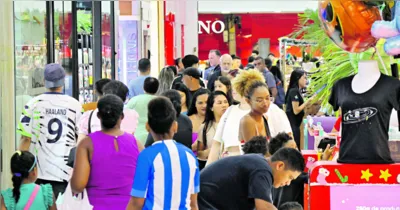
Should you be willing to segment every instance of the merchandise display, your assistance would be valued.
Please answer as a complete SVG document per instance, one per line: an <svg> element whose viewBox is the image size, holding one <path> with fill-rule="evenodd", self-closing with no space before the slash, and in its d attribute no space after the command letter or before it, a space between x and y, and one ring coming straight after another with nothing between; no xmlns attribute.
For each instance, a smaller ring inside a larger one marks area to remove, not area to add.
<svg viewBox="0 0 400 210"><path fill-rule="evenodd" d="M398 193L400 193L399 180L400 182L400 164L341 164L333 162L316 162L309 172L310 176L309 184L305 186L310 190L305 190L305 203L309 203L309 206L305 205L305 210L324 209L339 210L350 209L354 210L393 209L400 209L400 204L398 200ZM377 199L377 195L381 198L385 199Z"/></svg>
<svg viewBox="0 0 400 210"><path fill-rule="evenodd" d="M359 63L359 72L357 75L341 79L333 86L332 93L329 101L335 111L341 108L342 114L342 138L338 162L347 163L392 163L388 141L388 135L390 116L393 108L399 111L400 107L400 81L386 75L380 73L376 61L365 61Z"/></svg>
<svg viewBox="0 0 400 210"><path fill-rule="evenodd" d="M93 69L92 58L92 35L88 34L78 34L79 41L78 44L78 60L79 68L78 72L79 76L79 101L82 103L88 103L93 102L94 97L93 90L93 72L92 67Z"/></svg>

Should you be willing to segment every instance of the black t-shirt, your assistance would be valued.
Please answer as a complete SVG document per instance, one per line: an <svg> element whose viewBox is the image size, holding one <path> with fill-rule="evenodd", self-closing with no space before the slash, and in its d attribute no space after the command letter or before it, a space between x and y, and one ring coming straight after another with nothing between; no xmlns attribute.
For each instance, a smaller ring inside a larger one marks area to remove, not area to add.
<svg viewBox="0 0 400 210"><path fill-rule="evenodd" d="M300 126L302 122L302 120L304 116L304 111L302 111L296 115L293 110L292 102L299 102L299 106L301 106L304 102L304 100L298 88L292 88L288 90L287 95L288 98L286 104L286 113L291 124L293 124L297 126Z"/></svg>
<svg viewBox="0 0 400 210"><path fill-rule="evenodd" d="M390 153L388 142L388 132L391 112L393 108L399 111L400 95L400 81L394 78L382 74L375 85L371 89L364 93L360 94L355 93L352 89L351 83L354 76L347 77L338 81L334 84L329 102L335 110L342 109L342 137L340 145L340 149L338 162L345 163L393 163Z"/></svg>
<svg viewBox="0 0 400 210"><path fill-rule="evenodd" d="M180 143L184 145L190 149L192 148L192 123L191 121L186 115L180 114L178 118L177 117L178 126L178 130L175 134L173 138L175 141ZM154 140L151 134L149 134L146 141L145 146L146 148L150 146L154 143Z"/></svg>
<svg viewBox="0 0 400 210"><path fill-rule="evenodd" d="M203 169L200 175L200 192L198 196L198 204L200 210L253 210L255 207L255 199L261 199L271 203L272 205L271 191L273 187L273 180L272 171L267 161L262 155L256 154L248 154L246 155L227 157L222 159L214 163Z"/></svg>

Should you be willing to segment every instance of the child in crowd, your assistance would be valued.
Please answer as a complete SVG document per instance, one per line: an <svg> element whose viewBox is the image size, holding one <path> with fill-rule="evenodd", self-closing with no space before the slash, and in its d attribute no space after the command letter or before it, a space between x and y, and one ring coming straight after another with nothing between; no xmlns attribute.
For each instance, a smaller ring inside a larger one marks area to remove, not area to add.
<svg viewBox="0 0 400 210"><path fill-rule="evenodd" d="M2 197L1 204L1 209L12 210L31 209L52 210L56 210L56 205L55 205L52 187L50 184L40 185L35 184L38 175L37 166L37 160L35 156L31 153L27 151L17 151L11 158L11 169L12 175L13 189L8 189L1 192Z"/></svg>
<svg viewBox="0 0 400 210"><path fill-rule="evenodd" d="M283 204L279 207L279 209L277 210L303 210L302 206L299 203L295 202L287 202Z"/></svg>
<svg viewBox="0 0 400 210"><path fill-rule="evenodd" d="M153 209L178 209L182 210L189 209L198 210L197 199L197 194L199 191L200 178L198 164L195 156L190 149L172 139L178 128L178 124L176 121L176 112L170 100L164 97L158 97L149 101L148 108L148 121L146 124L146 128L153 137L155 141L152 145L141 152L138 159L137 170L134 179L131 195L131 199L126 210Z"/></svg>
<svg viewBox="0 0 400 210"><path fill-rule="evenodd" d="M246 154L261 154L266 157L269 157L268 148L268 144L264 137L262 136L255 136L252 138L247 142L243 145L242 149L245 155Z"/></svg>

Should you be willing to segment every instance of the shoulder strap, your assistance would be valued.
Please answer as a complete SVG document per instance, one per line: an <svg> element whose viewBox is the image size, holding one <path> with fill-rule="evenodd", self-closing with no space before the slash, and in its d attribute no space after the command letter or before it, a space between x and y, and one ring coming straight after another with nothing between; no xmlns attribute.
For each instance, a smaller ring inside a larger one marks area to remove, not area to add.
<svg viewBox="0 0 400 210"><path fill-rule="evenodd" d="M226 116L226 121L228 120L230 113L233 108L234 105L230 106L226 111L227 117ZM221 144L220 153L219 158L220 156L220 159L223 154L225 148L224 147L224 141L222 141ZM224 130L226 125L226 122L224 122L224 125L222 130Z"/></svg>
<svg viewBox="0 0 400 210"><path fill-rule="evenodd" d="M268 142L270 140L271 136L269 125L267 120L263 115L264 125L266 130L266 134L267 136L266 135Z"/></svg>
<svg viewBox="0 0 400 210"><path fill-rule="evenodd" d="M89 116L88 123L88 134L92 133L91 130L91 121L94 110L92 110Z"/></svg>
<svg viewBox="0 0 400 210"><path fill-rule="evenodd" d="M40 186L39 185L35 185L35 187L27 203L24 208L24 210L29 210L35 199L38 192L40 188Z"/></svg>

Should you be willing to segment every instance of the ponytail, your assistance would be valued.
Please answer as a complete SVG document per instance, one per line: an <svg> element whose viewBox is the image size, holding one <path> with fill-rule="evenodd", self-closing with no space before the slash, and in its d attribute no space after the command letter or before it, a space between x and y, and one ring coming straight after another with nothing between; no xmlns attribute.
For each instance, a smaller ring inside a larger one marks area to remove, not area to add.
<svg viewBox="0 0 400 210"><path fill-rule="evenodd" d="M20 188L24 179L28 178L30 173L34 168L36 165L36 157L31 153L27 151L18 151L12 156L11 161L11 171L13 174L12 178L13 186L13 191L12 189L14 199L15 199L16 204L19 200L20 198Z"/></svg>
<svg viewBox="0 0 400 210"><path fill-rule="evenodd" d="M12 189L14 200L15 198L15 202L18 203L20 196L20 188L24 179L28 177L29 173L25 172L27 173L18 173L14 174L12 178L13 186L13 191Z"/></svg>

